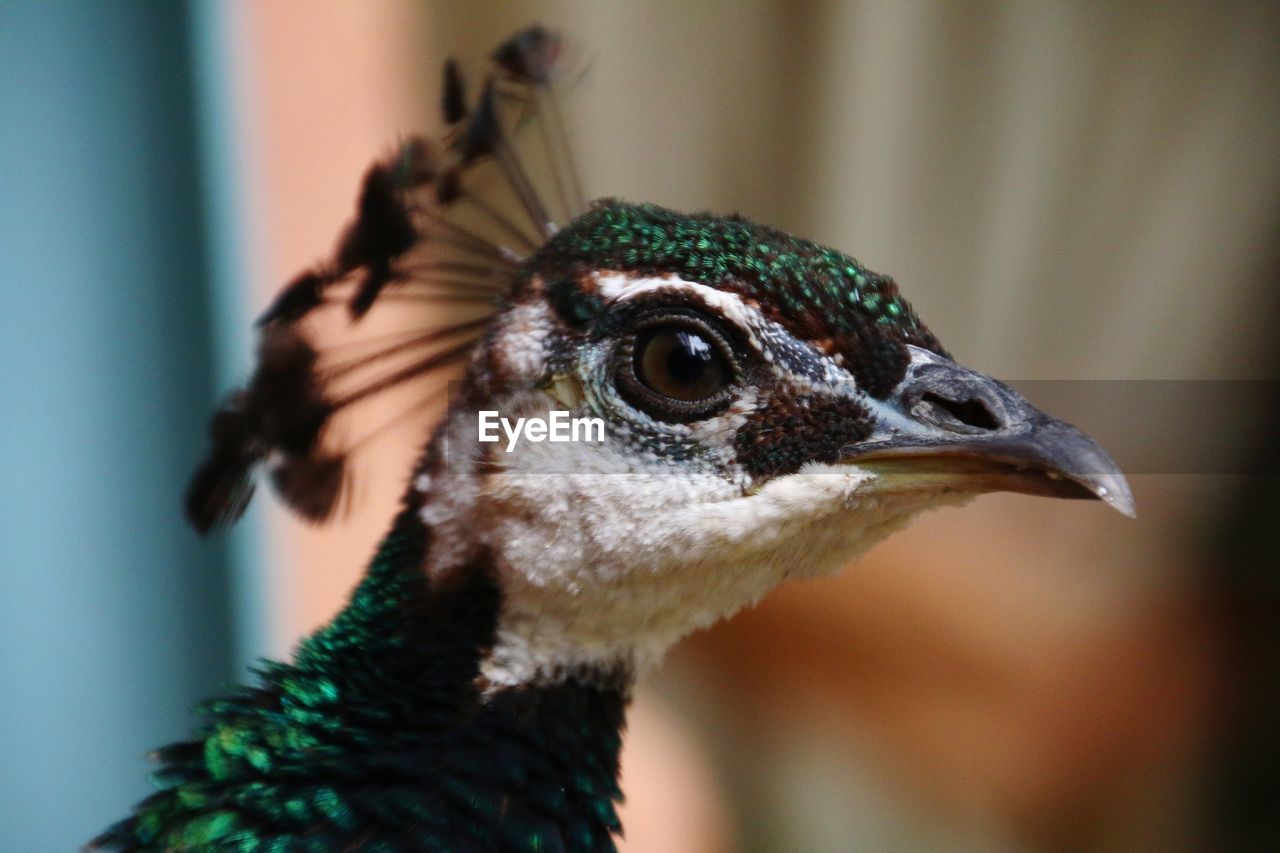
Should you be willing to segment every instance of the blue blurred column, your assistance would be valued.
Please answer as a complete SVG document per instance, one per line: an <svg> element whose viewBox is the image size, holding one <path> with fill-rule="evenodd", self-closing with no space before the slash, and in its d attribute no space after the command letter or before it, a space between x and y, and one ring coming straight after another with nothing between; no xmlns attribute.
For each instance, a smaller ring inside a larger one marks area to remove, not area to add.
<svg viewBox="0 0 1280 853"><path fill-rule="evenodd" d="M0 2L0 688L0 851L72 850L146 793L144 752L189 730L187 707L232 676L225 545L198 540L183 524L178 507L186 478L204 445L204 423L216 394L202 217L188 9L181 3Z"/></svg>

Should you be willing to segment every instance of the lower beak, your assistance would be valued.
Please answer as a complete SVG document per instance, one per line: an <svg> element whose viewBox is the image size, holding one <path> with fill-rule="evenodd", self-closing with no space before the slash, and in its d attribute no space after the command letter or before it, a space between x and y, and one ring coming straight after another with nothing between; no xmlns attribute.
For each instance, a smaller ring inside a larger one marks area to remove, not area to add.
<svg viewBox="0 0 1280 853"><path fill-rule="evenodd" d="M1112 458L1085 432L1036 408L1009 386L935 354L912 347L913 357L907 375L881 409L876 432L866 441L843 449L840 460L876 468L878 473L936 474L966 491L1006 491L1066 498L1099 499L1128 517L1136 515L1129 485Z"/></svg>

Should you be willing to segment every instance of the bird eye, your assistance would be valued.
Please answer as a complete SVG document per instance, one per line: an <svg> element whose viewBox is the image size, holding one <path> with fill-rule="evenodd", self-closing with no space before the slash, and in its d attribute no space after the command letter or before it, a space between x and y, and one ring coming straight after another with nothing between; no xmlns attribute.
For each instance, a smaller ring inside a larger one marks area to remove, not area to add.
<svg viewBox="0 0 1280 853"><path fill-rule="evenodd" d="M681 401L690 402L700 400L718 391L725 383L727 368L723 357L711 342L694 330L675 328L663 328L650 333L638 342L635 360L635 367L638 378L653 391Z"/></svg>
<svg viewBox="0 0 1280 853"><path fill-rule="evenodd" d="M709 416L728 402L730 385L734 378L734 365L730 349L722 335L701 319L690 316L679 316L645 324L636 332L628 357L619 372L619 388L628 401L660 420L686 422Z"/></svg>

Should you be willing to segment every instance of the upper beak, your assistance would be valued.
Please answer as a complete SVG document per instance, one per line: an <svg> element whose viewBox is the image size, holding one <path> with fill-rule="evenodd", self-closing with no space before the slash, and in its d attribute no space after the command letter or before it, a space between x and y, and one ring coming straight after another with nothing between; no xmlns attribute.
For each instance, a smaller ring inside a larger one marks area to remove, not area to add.
<svg viewBox="0 0 1280 853"><path fill-rule="evenodd" d="M928 351L911 346L912 358L907 374L890 398L876 406L878 421L876 431L865 441L842 449L841 460L860 463L896 459L912 468L924 465L943 466L966 487L976 491L1010 491L1059 497L1100 499L1128 517L1135 515L1133 498L1128 483L1111 457L1088 434L1039 410L1009 386Z"/></svg>

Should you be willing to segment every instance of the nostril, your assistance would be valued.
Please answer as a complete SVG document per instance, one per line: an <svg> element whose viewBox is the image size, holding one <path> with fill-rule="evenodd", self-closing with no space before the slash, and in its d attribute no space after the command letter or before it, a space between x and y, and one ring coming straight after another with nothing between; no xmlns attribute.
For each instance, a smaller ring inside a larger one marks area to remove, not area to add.
<svg viewBox="0 0 1280 853"><path fill-rule="evenodd" d="M921 396L921 405L928 408L934 419L944 425L950 419L966 427L984 431L992 431L1000 428L1000 423L996 417L981 399L972 398L961 401L952 400L931 392L927 392Z"/></svg>

